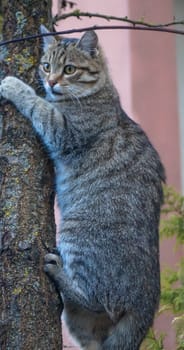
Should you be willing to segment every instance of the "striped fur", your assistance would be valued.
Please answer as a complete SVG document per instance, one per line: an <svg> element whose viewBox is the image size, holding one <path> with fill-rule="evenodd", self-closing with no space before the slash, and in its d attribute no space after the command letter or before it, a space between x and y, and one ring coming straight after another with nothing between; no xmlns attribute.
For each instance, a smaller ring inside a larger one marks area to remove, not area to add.
<svg viewBox="0 0 184 350"><path fill-rule="evenodd" d="M54 162L56 171L57 198L62 217L59 234L58 248L59 256L50 253L45 259L45 271L56 281L64 302L64 317L70 331L84 350L138 350L141 343L153 321L155 311L158 305L160 289L159 264L158 229L162 196L161 182L165 179L163 168L158 155L140 126L131 120L121 108L117 92L111 81L102 51L98 44L98 38L94 32L87 32L78 40L45 38L44 52L40 65L40 73L47 95L46 100L37 96L33 89L14 77L8 77L1 82L0 94L14 103L24 116L30 119L35 129L47 147Z"/></svg>

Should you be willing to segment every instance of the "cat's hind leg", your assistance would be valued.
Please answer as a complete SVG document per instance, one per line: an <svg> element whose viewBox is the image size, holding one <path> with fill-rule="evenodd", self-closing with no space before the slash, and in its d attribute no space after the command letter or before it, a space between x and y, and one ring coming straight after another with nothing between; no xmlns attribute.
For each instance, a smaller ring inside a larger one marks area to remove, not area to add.
<svg viewBox="0 0 184 350"><path fill-rule="evenodd" d="M141 321L141 319L137 317L130 312L127 312L119 321L114 327L112 327L109 333L109 335L105 340L102 345L101 349L104 350L139 350L142 341L145 336L146 332L146 328L144 322L144 320Z"/></svg>
<svg viewBox="0 0 184 350"><path fill-rule="evenodd" d="M73 337L80 345L82 350L102 350L102 344L109 334L109 330L110 330L113 324L106 312L100 313L93 312L86 309L70 303L64 301L64 311L62 317L70 332Z"/></svg>
<svg viewBox="0 0 184 350"><path fill-rule="evenodd" d="M80 345L82 350L102 350L102 344L109 334L109 329L112 329L113 323L101 305L98 309L96 304L94 308L93 302L90 302L78 289L76 290L72 285L72 281L69 280L64 271L62 265L62 261L60 256L55 254L47 254L45 257L45 265L44 269L47 274L52 278L55 283L61 295L63 301L64 307L63 317L68 327L70 332Z"/></svg>

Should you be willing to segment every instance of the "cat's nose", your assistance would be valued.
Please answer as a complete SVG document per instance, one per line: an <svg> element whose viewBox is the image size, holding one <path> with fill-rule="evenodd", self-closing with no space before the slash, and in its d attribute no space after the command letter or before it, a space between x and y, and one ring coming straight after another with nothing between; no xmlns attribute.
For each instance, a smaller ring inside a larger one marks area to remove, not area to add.
<svg viewBox="0 0 184 350"><path fill-rule="evenodd" d="M56 86L57 81L55 80L49 80L48 83L50 87L54 87L55 84Z"/></svg>

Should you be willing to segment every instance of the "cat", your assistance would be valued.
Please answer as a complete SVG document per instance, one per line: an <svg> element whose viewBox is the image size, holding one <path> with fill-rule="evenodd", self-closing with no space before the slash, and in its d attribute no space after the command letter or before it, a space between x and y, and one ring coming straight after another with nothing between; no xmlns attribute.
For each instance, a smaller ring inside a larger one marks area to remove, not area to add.
<svg viewBox="0 0 184 350"><path fill-rule="evenodd" d="M61 38L56 40L53 36L44 36L44 52L40 62L39 71L46 93L46 99L39 97L32 88L15 77L7 77L1 81L0 95L13 102L22 115L30 120L34 128L45 144L54 163L58 206L62 215L57 248L59 254L47 254L45 258L45 270L58 286L64 305L63 316L70 331L82 349L89 350L138 350L149 328L153 324L154 315L159 303L160 287L159 248L158 230L160 215L160 208L163 201L162 182L166 180L164 170L158 154L141 127L128 117L120 105L119 97L110 77L103 52L98 42L97 34L93 31L87 31L78 39ZM47 29L42 25L42 33L48 33Z"/></svg>

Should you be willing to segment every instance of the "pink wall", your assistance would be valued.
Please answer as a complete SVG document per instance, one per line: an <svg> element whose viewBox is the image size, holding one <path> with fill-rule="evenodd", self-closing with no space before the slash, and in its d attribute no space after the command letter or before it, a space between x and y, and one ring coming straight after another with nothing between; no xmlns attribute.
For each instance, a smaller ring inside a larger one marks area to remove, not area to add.
<svg viewBox="0 0 184 350"><path fill-rule="evenodd" d="M159 152L166 169L167 177L167 182L179 190L181 182L180 173L179 126L179 121L177 101L176 62L176 47L175 36L170 34L163 33L143 32L130 32L131 58L132 80L132 112L139 116L140 122ZM173 0L156 0L153 2L145 0L136 0L138 1L129 0L129 14L131 18L140 18L145 15L145 20L149 22L162 23L172 20L173 16ZM161 262L162 266L174 266L183 253L181 248L177 253L174 249L174 240L161 242ZM175 350L175 336L171 326L172 315L168 313L166 317L162 316L157 324L158 331L167 332L167 337L165 343L166 349L171 350Z"/></svg>
<svg viewBox="0 0 184 350"><path fill-rule="evenodd" d="M167 181L178 189L180 189L180 163L178 114L177 97L176 72L176 47L175 36L170 34L154 32L136 32L131 31L130 35L131 55L132 83L132 104L133 114L138 114L141 124L148 134L159 151L162 159L167 171ZM155 0L154 2L145 0L129 0L129 14L131 18L140 18L145 15L145 21L156 23L164 23L173 19L173 0Z"/></svg>
<svg viewBox="0 0 184 350"><path fill-rule="evenodd" d="M176 61L175 36L170 34L161 33L112 30L98 32L99 37L107 58L112 76L115 84L119 92L123 107L129 115L140 123L151 139L153 143L159 152L166 169L168 182L180 190L180 161L179 138L179 128L177 100L176 69ZM76 0L78 8L83 11L102 13L118 16L127 16L133 19L139 19L144 17L145 21L156 22L167 22L173 19L173 13L172 0L155 0L154 2L149 0L117 0L113 1L99 0ZM110 24L105 20L85 18L81 20L72 18L61 22L56 29L61 30L83 27L96 24ZM173 241L161 243L161 262L162 266L169 264L173 266L177 263L177 259L182 255L182 251L176 253L173 248ZM171 317L169 314L167 318L163 317L157 323L158 330L165 331L168 335L165 344L167 350L174 350L175 346L174 339L174 334L171 330ZM64 341L69 345L67 336L66 336Z"/></svg>

